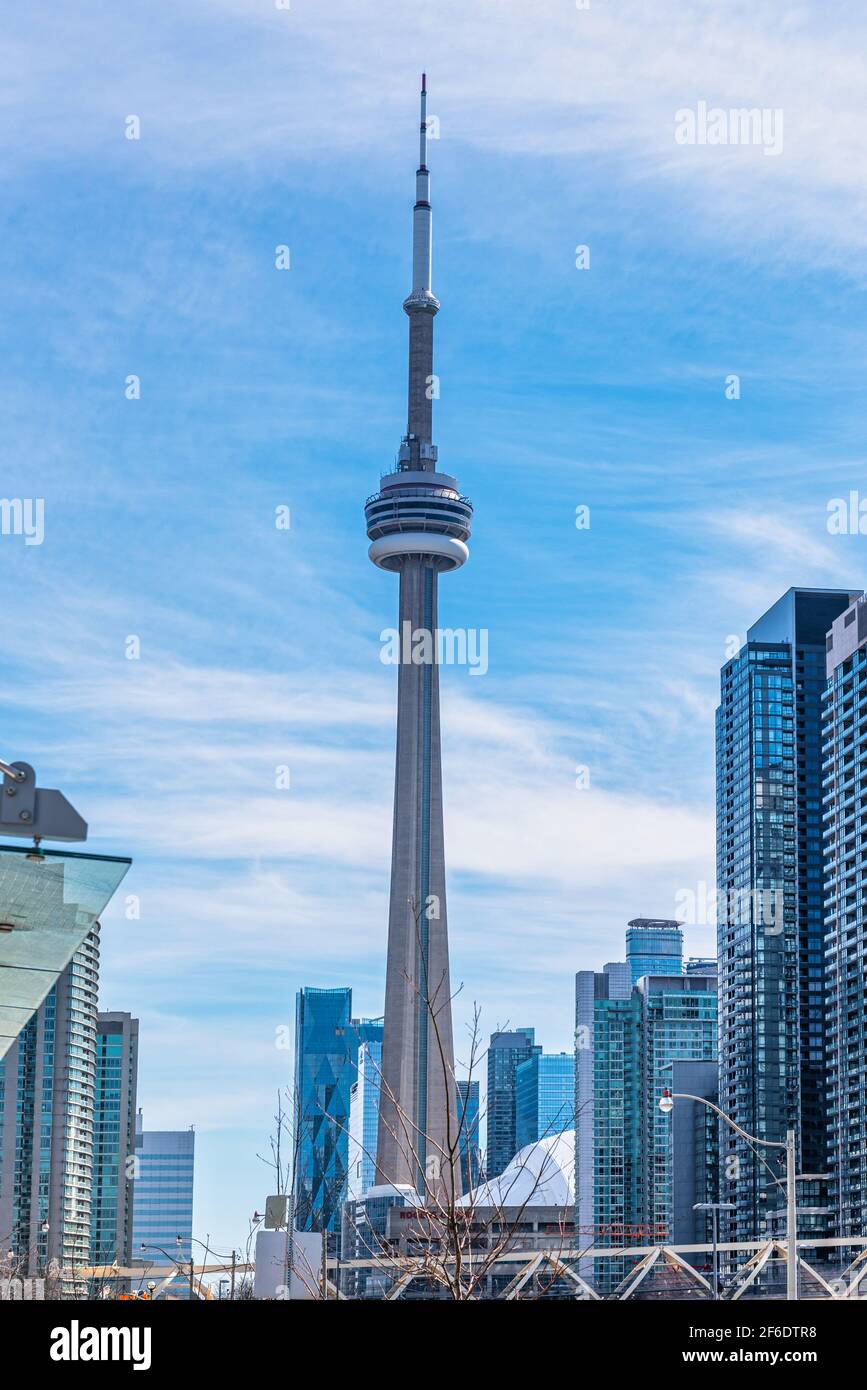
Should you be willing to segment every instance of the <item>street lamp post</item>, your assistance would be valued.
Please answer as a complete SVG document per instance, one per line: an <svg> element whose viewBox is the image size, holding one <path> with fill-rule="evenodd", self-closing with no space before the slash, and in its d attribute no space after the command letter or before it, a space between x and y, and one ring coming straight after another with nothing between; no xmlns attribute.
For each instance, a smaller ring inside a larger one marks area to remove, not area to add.
<svg viewBox="0 0 867 1390"><path fill-rule="evenodd" d="M795 1157L795 1129L787 1130L785 1143L765 1140L749 1134L738 1125L719 1107L705 1098L687 1093L673 1093L665 1088L659 1102L660 1109L665 1113L670 1113L675 1099L687 1099L704 1105L712 1110L749 1144L785 1151L786 1157L786 1181L787 1301L796 1301L798 1297L797 1224Z"/></svg>
<svg viewBox="0 0 867 1390"><path fill-rule="evenodd" d="M697 1203L693 1205L693 1211L712 1211L713 1263L713 1293L714 1301L719 1301L718 1237L718 1211L723 1210L736 1210L734 1204L728 1203Z"/></svg>
<svg viewBox="0 0 867 1390"><path fill-rule="evenodd" d="M180 1261L159 1245L141 1242L139 1248L142 1253L148 1250L156 1250L167 1258L169 1262L174 1265L179 1274L184 1269Z"/></svg>
<svg viewBox="0 0 867 1390"><path fill-rule="evenodd" d="M211 1250L210 1245L191 1236L189 1241L200 1245L205 1252L207 1256L213 1255L215 1259L221 1260L225 1263L231 1262L230 1293L230 1301L235 1301L236 1278L238 1258L238 1252L233 1248L230 1256L225 1256ZM190 1283L191 1297L193 1297L193 1262L191 1258L190 1265ZM180 1248L182 1242L182 1237L177 1235L176 1239Z"/></svg>

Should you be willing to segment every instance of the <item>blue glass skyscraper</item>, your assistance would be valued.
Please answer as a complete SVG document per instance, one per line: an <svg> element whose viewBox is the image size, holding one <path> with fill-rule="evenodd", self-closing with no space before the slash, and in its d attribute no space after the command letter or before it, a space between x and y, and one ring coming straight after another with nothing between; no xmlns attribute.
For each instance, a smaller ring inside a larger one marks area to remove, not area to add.
<svg viewBox="0 0 867 1390"><path fill-rule="evenodd" d="M478 1185L480 1178L481 1155L480 1148L480 1089L478 1080L469 1081L462 1079L456 1081L457 1099L457 1115L460 1128L460 1154L462 1190L465 1194Z"/></svg>
<svg viewBox="0 0 867 1390"><path fill-rule="evenodd" d="M626 934L626 962L629 968L631 985L635 985L643 975L669 975L682 973L683 933L681 925L677 920L637 918L628 923Z"/></svg>
<svg viewBox="0 0 867 1390"><path fill-rule="evenodd" d="M533 1054L518 1066L516 1074L516 1152L537 1140L561 1133L573 1128L575 1108L575 1053L545 1054Z"/></svg>
<svg viewBox="0 0 867 1390"><path fill-rule="evenodd" d="M178 1261L189 1261L193 1254L192 1242L195 1148L194 1128L179 1131L145 1130L141 1108L136 1115L136 1162L133 1205L133 1259L164 1264L165 1259L161 1252Z"/></svg>
<svg viewBox="0 0 867 1390"><path fill-rule="evenodd" d="M382 1042L382 1020L353 1020L351 988L324 989L304 988L296 995L294 1144L295 1148L295 1225L301 1230L340 1231L340 1210L347 1193L351 1088L356 1079L359 1046L365 1042Z"/></svg>
<svg viewBox="0 0 867 1390"><path fill-rule="evenodd" d="M788 1127L796 1130L801 1172L823 1172L826 1164L824 1070L822 779L820 743L821 702L825 679L826 633L850 602L849 591L790 589L748 632L746 644L721 670L721 701L717 714L717 857L721 1107L741 1127L760 1138L781 1143ZM726 1238L752 1239L761 1231L767 1177L748 1146L723 1124L720 1135L721 1199L737 1206L733 1218L722 1222Z"/></svg>

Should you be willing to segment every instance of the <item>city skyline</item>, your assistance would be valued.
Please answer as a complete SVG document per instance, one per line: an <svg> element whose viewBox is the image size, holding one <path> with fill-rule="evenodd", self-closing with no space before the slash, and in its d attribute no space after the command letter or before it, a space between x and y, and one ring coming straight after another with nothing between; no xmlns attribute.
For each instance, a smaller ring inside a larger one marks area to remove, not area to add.
<svg viewBox="0 0 867 1390"><path fill-rule="evenodd" d="M627 79L619 60L638 6L607 18L545 9L546 23L496 14L497 74L479 61L480 34L457 7L415 29L391 5L386 43L340 3L341 25L295 11L249 26L240 3L172 30L182 53L199 54L192 74L160 61L171 7L152 5L147 23L107 13L100 42L120 74L105 90L63 89L68 60L90 45L85 21L60 15L47 68L31 16L10 20L36 94L20 97L22 139L7 154L11 224L0 267L7 293L8 495L45 497L44 544L3 535L9 686L4 694L5 756L31 758L89 819L94 850L132 856L134 867L103 922L100 1006L141 1019L140 1096L159 1128L197 1124L197 1229L228 1249L269 1182L255 1155L265 1145L275 1089L292 1075L292 1007L297 988L353 985L360 1016L383 1011L394 696L380 662L380 633L394 622L394 593L365 559L359 503L393 450L405 362L394 309L407 288L405 147L416 116L413 73L426 65L436 82L441 446L479 509L473 561L449 590L450 625L490 632L489 671L443 670L450 925L459 1056L472 1000L482 1003L484 1032L531 1023L547 1052L570 1044L573 972L617 958L624 923L637 915L678 917L678 894L713 888L713 711L728 646L790 586L863 583L862 537L828 531L828 503L859 487L863 449L858 190L847 163L862 131L849 57L859 42L800 21L781 34L769 9L738 7L743 63L709 52L689 15L641 26L642 45L664 63L660 74ZM783 154L677 147L673 114L711 95L689 69L697 46L720 98L788 107ZM834 158L787 98L807 73L841 128ZM689 953L714 954L714 927L686 924ZM769 93L758 76L765 54L786 71ZM214 100L231 53L230 100ZM741 375L741 399L725 399L728 374ZM276 271L275 247L290 247L291 270ZM141 117L141 139L126 139L128 114ZM275 529L276 507L291 509L289 531ZM579 505L590 506L589 530L574 526ZM128 376L140 377L141 399L126 398ZM221 1172L242 1175L227 1201ZM51 188L52 219L33 211Z"/></svg>

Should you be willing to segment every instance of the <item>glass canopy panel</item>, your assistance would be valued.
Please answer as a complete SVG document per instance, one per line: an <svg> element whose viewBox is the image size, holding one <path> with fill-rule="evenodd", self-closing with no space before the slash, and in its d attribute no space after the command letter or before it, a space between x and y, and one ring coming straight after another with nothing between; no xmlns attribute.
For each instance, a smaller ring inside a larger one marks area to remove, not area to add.
<svg viewBox="0 0 867 1390"><path fill-rule="evenodd" d="M131 865L131 859L52 850L37 853L27 848L0 844L0 1059L42 1002L109 901Z"/></svg>

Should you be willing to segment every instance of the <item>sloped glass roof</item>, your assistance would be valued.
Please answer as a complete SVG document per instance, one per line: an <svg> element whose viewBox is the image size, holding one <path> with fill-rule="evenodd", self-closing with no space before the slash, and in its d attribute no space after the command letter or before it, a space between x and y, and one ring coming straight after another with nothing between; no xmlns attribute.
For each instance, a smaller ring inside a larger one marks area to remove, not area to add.
<svg viewBox="0 0 867 1390"><path fill-rule="evenodd" d="M41 851L4 844L0 846L0 1059L47 995L109 901L128 870L131 859L52 850Z"/></svg>

